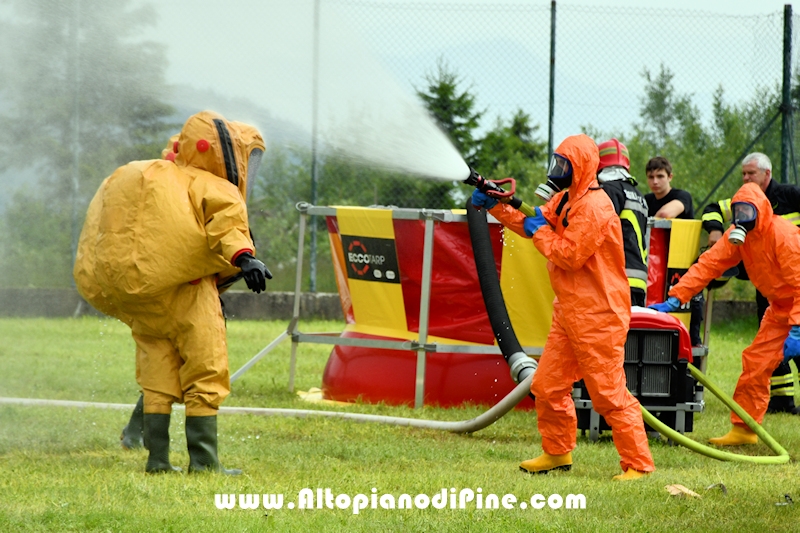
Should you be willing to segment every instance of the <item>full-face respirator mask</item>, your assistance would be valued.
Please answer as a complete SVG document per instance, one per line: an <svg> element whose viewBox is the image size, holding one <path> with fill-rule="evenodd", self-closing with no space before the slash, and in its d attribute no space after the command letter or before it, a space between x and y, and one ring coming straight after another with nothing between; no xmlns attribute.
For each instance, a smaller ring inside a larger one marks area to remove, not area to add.
<svg viewBox="0 0 800 533"><path fill-rule="evenodd" d="M748 202L736 202L731 205L733 217L732 221L733 227L728 236L729 242L735 246L739 246L743 244L746 238L747 233L754 229L757 215L757 211L754 205Z"/></svg>
<svg viewBox="0 0 800 533"><path fill-rule="evenodd" d="M549 201L557 193L566 189L572 184L573 170L572 165L568 159L556 153L552 156L547 173L548 178L547 182L538 186L535 191L536 195L545 201Z"/></svg>

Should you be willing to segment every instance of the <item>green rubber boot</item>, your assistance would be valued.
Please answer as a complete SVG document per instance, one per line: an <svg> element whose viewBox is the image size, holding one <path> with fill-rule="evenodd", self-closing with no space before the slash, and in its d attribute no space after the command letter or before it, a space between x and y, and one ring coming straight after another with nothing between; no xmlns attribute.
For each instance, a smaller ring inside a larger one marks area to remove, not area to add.
<svg viewBox="0 0 800 533"><path fill-rule="evenodd" d="M145 470L148 473L157 473L182 472L181 469L170 464L169 459L169 436L170 414L143 414L144 438L148 443L149 455Z"/></svg>
<svg viewBox="0 0 800 533"><path fill-rule="evenodd" d="M143 395L140 395L139 399L133 411L128 424L124 427L120 436L120 443L123 449L129 450L141 448L146 446L144 442L144 422L143 399Z"/></svg>
<svg viewBox="0 0 800 533"><path fill-rule="evenodd" d="M227 475L239 475L243 472L238 469L225 469L218 460L217 415L211 416L186 416L185 428L187 445L190 461L188 471L191 473L208 471L221 473Z"/></svg>

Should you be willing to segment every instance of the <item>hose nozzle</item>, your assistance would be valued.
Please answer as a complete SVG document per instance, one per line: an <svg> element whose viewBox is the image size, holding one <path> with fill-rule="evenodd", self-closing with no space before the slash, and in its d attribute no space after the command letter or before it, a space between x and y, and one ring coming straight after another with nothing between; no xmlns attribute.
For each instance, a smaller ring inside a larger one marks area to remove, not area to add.
<svg viewBox="0 0 800 533"><path fill-rule="evenodd" d="M476 170L469 166L470 172L468 177L463 181L465 184L478 187L481 182L486 181Z"/></svg>
<svg viewBox="0 0 800 533"><path fill-rule="evenodd" d="M489 180L480 175L476 170L470 167L470 174L464 181L464 183L475 187L482 192L492 197L499 199L510 199L516 193L516 181L512 178L507 178L500 180ZM511 191L506 191L501 185L510 183Z"/></svg>

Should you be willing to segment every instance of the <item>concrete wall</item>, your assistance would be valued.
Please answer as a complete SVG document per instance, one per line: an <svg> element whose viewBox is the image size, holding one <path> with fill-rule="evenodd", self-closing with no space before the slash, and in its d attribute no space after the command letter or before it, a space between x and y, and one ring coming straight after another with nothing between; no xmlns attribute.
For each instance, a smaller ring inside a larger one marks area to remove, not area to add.
<svg viewBox="0 0 800 533"><path fill-rule="evenodd" d="M64 317L101 314L84 302L75 289L0 289L0 317ZM231 319L273 319L288 320L292 317L294 301L294 293L286 292L271 292L256 294L249 291L234 291L230 290L221 295L225 305L226 316ZM322 293L305 293L301 295L300 316L305 319L318 319L343 320L343 315L338 294Z"/></svg>
<svg viewBox="0 0 800 533"><path fill-rule="evenodd" d="M78 316L88 314L98 315L100 314L83 301L74 289L0 289L0 317L61 317ZM227 291L222 295L227 316L231 319L289 320L292 316L294 301L294 293L286 292L270 292L258 294L247 291ZM326 293L305 293L301 295L300 316L304 319L317 319L344 320L338 294ZM756 302L740 301L714 301L712 313L712 323L717 324L738 316L756 314Z"/></svg>

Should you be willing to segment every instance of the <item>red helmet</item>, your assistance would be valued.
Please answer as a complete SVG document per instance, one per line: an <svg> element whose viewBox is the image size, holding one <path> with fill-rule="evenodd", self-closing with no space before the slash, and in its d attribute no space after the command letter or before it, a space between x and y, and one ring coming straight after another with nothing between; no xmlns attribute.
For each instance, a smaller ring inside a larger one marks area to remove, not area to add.
<svg viewBox="0 0 800 533"><path fill-rule="evenodd" d="M630 169L630 162L628 150L626 146L615 138L613 138L598 145L600 160L598 167L598 171L609 166L621 166L628 170Z"/></svg>

